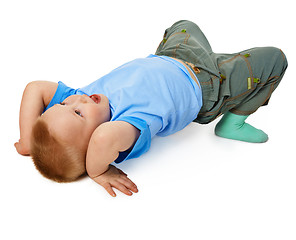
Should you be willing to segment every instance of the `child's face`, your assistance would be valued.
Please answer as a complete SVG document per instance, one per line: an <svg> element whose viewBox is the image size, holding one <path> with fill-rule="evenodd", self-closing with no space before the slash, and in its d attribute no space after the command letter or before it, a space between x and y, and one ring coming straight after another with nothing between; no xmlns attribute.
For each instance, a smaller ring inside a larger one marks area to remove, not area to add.
<svg viewBox="0 0 296 240"><path fill-rule="evenodd" d="M49 127L49 131L60 140L66 143L79 148L84 151L86 151L91 136L95 129L101 124L110 120L110 114L109 101L107 97L102 94L95 94L90 96L84 95L73 95L67 98L61 103L55 105L47 110L41 117L45 120Z"/></svg>

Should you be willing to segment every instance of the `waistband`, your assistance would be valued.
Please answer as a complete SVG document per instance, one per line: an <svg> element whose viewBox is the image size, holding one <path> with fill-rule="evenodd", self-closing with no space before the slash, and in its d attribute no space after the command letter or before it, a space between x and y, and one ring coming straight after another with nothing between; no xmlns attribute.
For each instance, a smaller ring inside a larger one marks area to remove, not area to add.
<svg viewBox="0 0 296 240"><path fill-rule="evenodd" d="M171 58L177 61L183 65L187 70L189 73L191 77L197 84L200 88L201 88L198 80L196 76L188 66L186 63L181 60L176 58L170 57Z"/></svg>

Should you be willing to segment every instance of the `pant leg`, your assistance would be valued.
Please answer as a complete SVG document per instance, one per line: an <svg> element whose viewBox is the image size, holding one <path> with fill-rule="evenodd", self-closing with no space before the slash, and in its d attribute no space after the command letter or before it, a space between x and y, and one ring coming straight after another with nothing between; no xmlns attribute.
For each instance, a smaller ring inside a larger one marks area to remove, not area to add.
<svg viewBox="0 0 296 240"><path fill-rule="evenodd" d="M280 49L272 47L265 47L261 48L257 48L251 49L247 51L242 52L241 55L244 56L246 63L249 69L249 76L243 76L239 81L236 79L232 79L231 82L236 89L240 88L235 86L239 84L243 85L246 90L246 94L244 94L237 99L232 102L236 104L230 111L236 114L241 115L249 115L255 112L260 106L267 105L270 98L273 92L277 87L282 79L287 67L287 60L284 53ZM234 90L233 91L233 95L237 95L242 94Z"/></svg>
<svg viewBox="0 0 296 240"><path fill-rule="evenodd" d="M232 54L219 54L213 53L212 56L214 58L222 77L220 86L218 99L211 110L200 112L195 122L206 123L213 121L214 119L228 111L232 112L239 115L249 115L253 113L261 106L267 104L273 92L279 84L284 74L287 67L287 60L284 54L280 49L272 47L263 47L259 48L255 48Z"/></svg>
<svg viewBox="0 0 296 240"><path fill-rule="evenodd" d="M214 108L218 99L220 83L220 75L219 70L215 61L211 55L213 54L212 49L207 39L199 27L193 22L183 20L175 23L170 28L166 29L163 39L160 43L156 51L155 55L163 55L180 59L188 63L189 67L196 66L199 70L196 75L201 85L202 91L203 106L200 111L201 113L205 113ZM196 122L203 123L210 122L215 117L213 115L200 117ZM193 73L195 70L193 67Z"/></svg>

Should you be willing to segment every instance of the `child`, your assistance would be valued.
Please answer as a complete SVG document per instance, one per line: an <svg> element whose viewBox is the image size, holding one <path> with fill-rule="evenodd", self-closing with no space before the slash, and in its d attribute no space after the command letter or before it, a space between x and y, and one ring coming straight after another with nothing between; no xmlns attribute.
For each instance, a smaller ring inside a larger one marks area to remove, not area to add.
<svg viewBox="0 0 296 240"><path fill-rule="evenodd" d="M86 172L95 181L106 189L112 196L116 196L113 187L128 195L138 191L136 185L120 170L110 163L119 163L125 160L138 157L148 151L153 135L166 136L182 129L193 121L204 124L212 121L222 114L225 114L215 127L215 134L221 137L243 141L260 143L268 141L267 134L246 123L245 119L263 105L267 105L271 95L281 80L287 67L287 61L283 51L273 47L255 48L233 54L217 54L213 52L207 39L197 25L188 21L179 21L166 30L163 38L155 54L124 64L98 80L82 88L73 89L60 82L58 83L39 81L29 83L24 91L20 111L20 140L14 145L21 155L31 155L37 169L46 177L59 182L73 181Z"/></svg>

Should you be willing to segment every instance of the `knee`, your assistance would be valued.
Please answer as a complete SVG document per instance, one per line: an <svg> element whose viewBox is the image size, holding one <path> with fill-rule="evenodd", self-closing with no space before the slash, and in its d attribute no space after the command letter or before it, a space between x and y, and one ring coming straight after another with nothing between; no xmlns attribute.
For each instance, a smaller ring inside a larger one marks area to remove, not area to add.
<svg viewBox="0 0 296 240"><path fill-rule="evenodd" d="M280 51L283 63L283 71L285 71L287 69L288 65L287 57L286 56L282 50L280 49L279 48Z"/></svg>
<svg viewBox="0 0 296 240"><path fill-rule="evenodd" d="M175 23L176 24L190 24L188 25L192 24L196 24L194 22L187 20L180 20Z"/></svg>
<svg viewBox="0 0 296 240"><path fill-rule="evenodd" d="M189 20L180 20L176 22L172 25L172 27L179 28L179 31L181 31L181 29L187 29L187 30L198 27L197 24L196 24L193 22Z"/></svg>
<svg viewBox="0 0 296 240"><path fill-rule="evenodd" d="M287 68L288 64L286 56L282 50L278 48L274 47L267 47L268 53L269 51L270 62L274 64L275 69L278 69L279 73L279 74L283 74Z"/></svg>
<svg viewBox="0 0 296 240"><path fill-rule="evenodd" d="M288 65L287 60L287 59L284 53L281 49L274 47L267 47L263 48L263 50L266 54L264 58L266 72L264 73L268 73L268 78L266 84L272 83L273 82L275 83L275 87L280 83L284 75Z"/></svg>

